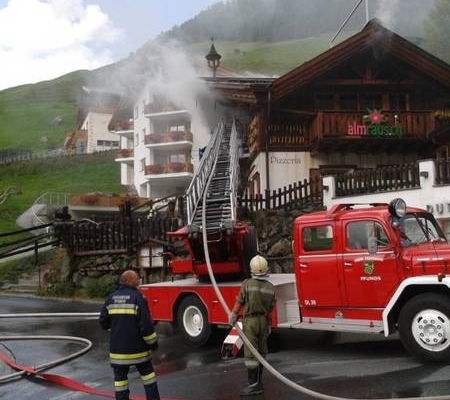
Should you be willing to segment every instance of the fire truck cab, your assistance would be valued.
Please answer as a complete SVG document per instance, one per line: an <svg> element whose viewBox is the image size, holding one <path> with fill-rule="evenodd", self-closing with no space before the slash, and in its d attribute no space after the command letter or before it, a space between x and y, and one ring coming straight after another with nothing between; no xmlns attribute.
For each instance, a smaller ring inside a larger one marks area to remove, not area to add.
<svg viewBox="0 0 450 400"><path fill-rule="evenodd" d="M398 332L402 343L409 352L423 361L441 361L450 359L450 277L447 277L450 257L450 246L433 215L425 210L405 206L404 200L396 199L388 204L338 204L328 210L306 214L296 218L293 227L293 274L272 274L268 277L276 287L277 304L273 316L273 328L284 328L373 333L388 335ZM198 345L205 343L215 326L227 326L227 315L222 309L210 282L194 278L140 286L154 319L176 323L188 341ZM219 283L219 289L230 308L233 304L241 284L240 280Z"/></svg>

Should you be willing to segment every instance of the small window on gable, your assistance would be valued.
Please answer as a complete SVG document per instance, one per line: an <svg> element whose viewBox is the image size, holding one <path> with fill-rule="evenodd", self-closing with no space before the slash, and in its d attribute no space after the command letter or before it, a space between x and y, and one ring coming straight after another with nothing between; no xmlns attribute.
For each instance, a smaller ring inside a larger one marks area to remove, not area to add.
<svg viewBox="0 0 450 400"><path fill-rule="evenodd" d="M395 111L406 110L406 95L401 93L395 93L389 95L389 104L390 110Z"/></svg>
<svg viewBox="0 0 450 400"><path fill-rule="evenodd" d="M333 93L318 93L316 96L316 107L314 107L318 110L334 110L334 98Z"/></svg>
<svg viewBox="0 0 450 400"><path fill-rule="evenodd" d="M321 226L307 227L303 229L302 242L304 252L313 251L324 251L331 250L333 246L333 232L332 227L328 225Z"/></svg>
<svg viewBox="0 0 450 400"><path fill-rule="evenodd" d="M366 93L360 96L360 107L364 112L368 109L372 110L374 109L381 110L382 108L382 95L378 93Z"/></svg>
<svg viewBox="0 0 450 400"><path fill-rule="evenodd" d="M357 95L352 93L345 93L340 95L340 109L343 110L357 110L358 106Z"/></svg>

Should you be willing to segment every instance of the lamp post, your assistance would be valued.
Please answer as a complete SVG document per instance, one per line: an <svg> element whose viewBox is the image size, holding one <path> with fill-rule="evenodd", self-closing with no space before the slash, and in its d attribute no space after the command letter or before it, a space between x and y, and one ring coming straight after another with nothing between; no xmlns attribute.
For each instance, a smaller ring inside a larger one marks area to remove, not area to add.
<svg viewBox="0 0 450 400"><path fill-rule="evenodd" d="M211 45L210 49L208 53L205 57L208 62L208 67L212 69L213 73L213 77L215 80L216 76L216 71L220 64L220 60L222 56L218 53L217 52L214 45L214 38L211 38Z"/></svg>

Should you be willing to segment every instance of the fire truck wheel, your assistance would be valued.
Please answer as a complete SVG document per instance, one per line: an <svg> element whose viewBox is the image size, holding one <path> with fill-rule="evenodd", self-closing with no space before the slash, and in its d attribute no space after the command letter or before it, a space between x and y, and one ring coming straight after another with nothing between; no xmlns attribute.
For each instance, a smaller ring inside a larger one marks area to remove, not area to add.
<svg viewBox="0 0 450 400"><path fill-rule="evenodd" d="M249 231L247 235L243 237L243 262L244 264L242 269L244 278L250 277L250 268L249 264L251 259L258 254L258 249L257 234L255 226L249 224L248 229Z"/></svg>
<svg viewBox="0 0 450 400"><path fill-rule="evenodd" d="M401 340L405 348L412 354L422 361L435 362L450 361L450 304L449 297L441 294L431 293L426 293L414 297L405 304L401 310L399 317L399 332Z"/></svg>
<svg viewBox="0 0 450 400"><path fill-rule="evenodd" d="M205 307L198 297L194 296L188 296L182 300L178 308L177 317L177 324L182 333L184 340L192 345L199 346L206 344L210 337L212 332L212 326L208 322L208 318L207 311Z"/></svg>

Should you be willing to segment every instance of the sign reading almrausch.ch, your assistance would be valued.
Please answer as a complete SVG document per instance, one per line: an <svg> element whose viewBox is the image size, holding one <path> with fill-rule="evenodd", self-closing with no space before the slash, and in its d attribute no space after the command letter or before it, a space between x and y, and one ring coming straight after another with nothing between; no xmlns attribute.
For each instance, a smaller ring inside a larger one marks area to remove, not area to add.
<svg viewBox="0 0 450 400"><path fill-rule="evenodd" d="M368 109L369 114L363 117L362 123L353 122L353 123L348 125L347 135L352 136L375 136L379 137L384 136L401 136L402 132L402 126L397 122L393 125L388 125L384 115L376 109L372 110Z"/></svg>

